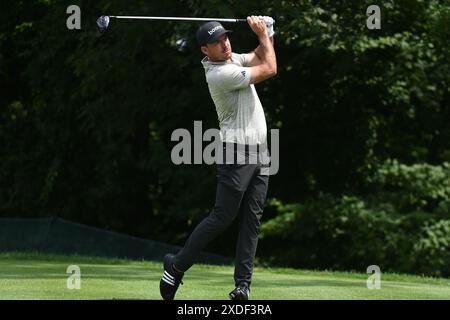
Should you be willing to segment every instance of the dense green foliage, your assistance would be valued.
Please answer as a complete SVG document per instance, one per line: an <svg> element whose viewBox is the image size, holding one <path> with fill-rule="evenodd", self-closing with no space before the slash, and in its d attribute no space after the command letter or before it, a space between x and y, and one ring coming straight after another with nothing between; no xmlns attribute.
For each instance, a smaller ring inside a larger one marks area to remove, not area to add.
<svg viewBox="0 0 450 320"><path fill-rule="evenodd" d="M280 173L271 178L269 197L305 210L327 222L323 227L334 228L340 219L347 219L343 233L363 228L341 243L334 231L322 236L316 233L317 247L291 248L292 252L281 251L274 261L296 266L355 267L367 262L360 257L374 254L374 260L391 261L390 269L436 272L431 261L440 266L448 262L448 257L439 250L449 244L448 188L448 168L442 164L450 161L450 26L450 4L448 0L390 0L381 2L382 30L369 30L366 26L366 9L373 1L231 1L109 1L3 0L0 9L0 216L54 216L144 237L181 244L198 221L208 213L213 204L215 188L215 167L206 165L176 166L170 162L171 134L175 128L192 129L194 120L203 120L203 129L217 127L217 117L205 83L200 52L195 40L196 23L125 21L112 21L110 30L102 35L96 30L95 19L102 14L244 17L251 13L271 15L276 19L276 46L279 68L278 77L257 86L270 129L280 128ZM232 45L235 52L246 52L256 48L257 40L246 25L233 25ZM66 7L77 3L82 9L82 30L68 31ZM216 251L231 255L235 250L228 244L231 231L212 244ZM308 232L303 226L297 231L292 230L292 242L301 247ZM285 205L267 211L265 220L285 218ZM345 247L349 240L356 249ZM412 232L396 231L399 226ZM398 159L390 164L386 159Z"/></svg>
<svg viewBox="0 0 450 320"><path fill-rule="evenodd" d="M277 217L265 223L262 227L263 244L261 250L263 258L272 263L312 267L362 270L372 264L379 265L382 270L395 270L403 272L450 276L450 164L446 163L442 166L419 165L409 166L401 165L394 161L387 161L378 170L374 178L367 187L368 191L365 195L354 196L343 195L339 197L323 195L301 204L284 205L280 200L272 200L269 207L279 213Z"/></svg>

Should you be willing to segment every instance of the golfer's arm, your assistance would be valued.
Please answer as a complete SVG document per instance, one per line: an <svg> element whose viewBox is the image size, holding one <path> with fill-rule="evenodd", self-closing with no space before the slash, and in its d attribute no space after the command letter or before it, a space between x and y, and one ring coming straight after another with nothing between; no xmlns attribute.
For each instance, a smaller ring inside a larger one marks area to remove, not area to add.
<svg viewBox="0 0 450 320"><path fill-rule="evenodd" d="M267 36L261 36L260 39L260 45L255 49L254 54L253 60L255 61L250 61L256 64L251 67L251 78L250 83L255 84L261 82L270 78L277 74L277 65L276 56L273 44L273 36L271 39Z"/></svg>
<svg viewBox="0 0 450 320"><path fill-rule="evenodd" d="M262 50L259 45L255 50L249 53L248 54L249 58L248 59L248 66L251 67L259 65L262 63L259 57L260 54L261 56L261 50ZM274 44L274 36L270 37L270 39L273 46Z"/></svg>

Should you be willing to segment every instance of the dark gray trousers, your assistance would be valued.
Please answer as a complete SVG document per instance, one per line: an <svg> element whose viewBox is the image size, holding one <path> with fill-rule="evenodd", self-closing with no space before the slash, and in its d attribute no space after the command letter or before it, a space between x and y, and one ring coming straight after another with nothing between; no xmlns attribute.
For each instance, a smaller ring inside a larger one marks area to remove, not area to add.
<svg viewBox="0 0 450 320"><path fill-rule="evenodd" d="M239 233L236 248L234 279L236 286L244 282L250 285L252 277L254 259L257 246L260 224L267 193L269 177L267 169L268 165L259 164L217 164L217 185L215 205L209 216L199 223L186 242L183 249L177 254L174 263L175 267L182 271L186 271L194 264L195 260L206 245L222 232L239 216Z"/></svg>

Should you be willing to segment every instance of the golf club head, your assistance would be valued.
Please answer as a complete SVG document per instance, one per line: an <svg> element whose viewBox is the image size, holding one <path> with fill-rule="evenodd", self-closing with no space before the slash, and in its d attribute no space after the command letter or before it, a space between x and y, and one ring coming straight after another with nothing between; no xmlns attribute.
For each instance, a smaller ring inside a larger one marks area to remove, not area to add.
<svg viewBox="0 0 450 320"><path fill-rule="evenodd" d="M106 31L109 25L110 20L109 16L100 16L97 20L97 25L99 29L99 31L103 33L104 32Z"/></svg>

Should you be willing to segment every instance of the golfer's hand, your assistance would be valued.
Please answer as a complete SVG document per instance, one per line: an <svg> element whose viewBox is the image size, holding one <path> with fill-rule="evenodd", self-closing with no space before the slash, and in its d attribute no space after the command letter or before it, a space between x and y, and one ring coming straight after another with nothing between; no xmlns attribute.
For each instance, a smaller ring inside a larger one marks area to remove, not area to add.
<svg viewBox="0 0 450 320"><path fill-rule="evenodd" d="M268 35L267 33L267 29L266 25L264 21L255 16L249 16L248 18L247 16L247 21L250 27L255 34L260 38L261 38Z"/></svg>
<svg viewBox="0 0 450 320"><path fill-rule="evenodd" d="M272 17L268 16L256 16L261 20L263 20L266 26L268 35L269 37L273 37L274 33L275 35L274 28L275 21Z"/></svg>

